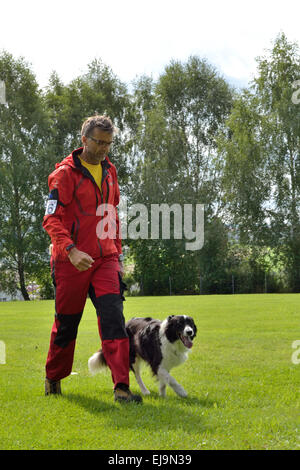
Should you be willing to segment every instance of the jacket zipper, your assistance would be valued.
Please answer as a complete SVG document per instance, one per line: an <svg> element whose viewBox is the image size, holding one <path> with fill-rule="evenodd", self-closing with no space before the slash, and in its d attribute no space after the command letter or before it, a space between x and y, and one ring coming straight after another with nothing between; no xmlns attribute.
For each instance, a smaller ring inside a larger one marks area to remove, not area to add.
<svg viewBox="0 0 300 470"><path fill-rule="evenodd" d="M97 188L99 189L100 195L100 202L102 205L103 201L103 196L102 187L105 180L108 174L106 168L103 168L102 174L101 185L101 191L99 188L94 179L87 169L86 168L82 166L81 170L83 174L91 180L95 187L96 205L96 210L97 212L98 205L98 201ZM100 242L99 237L97 240L100 252L100 256L102 257L103 253L103 249ZM107 192L106 199L106 203L108 202L109 194L109 185L107 180L106 179ZM79 228L79 222L78 224L78 228ZM77 231L76 236L78 232L78 230L77 229Z"/></svg>

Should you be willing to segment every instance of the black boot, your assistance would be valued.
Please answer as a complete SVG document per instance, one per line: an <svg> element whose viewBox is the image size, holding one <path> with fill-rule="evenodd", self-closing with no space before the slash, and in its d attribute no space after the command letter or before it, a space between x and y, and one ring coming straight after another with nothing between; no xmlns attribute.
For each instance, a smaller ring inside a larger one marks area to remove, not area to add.
<svg viewBox="0 0 300 470"><path fill-rule="evenodd" d="M114 390L114 401L125 403L131 402L142 403L142 397L138 395L132 394L132 393L129 389L128 385L120 383L118 384L117 384Z"/></svg>
<svg viewBox="0 0 300 470"><path fill-rule="evenodd" d="M55 394L60 395L61 393L61 386L60 381L53 381L47 378L45 380L45 395Z"/></svg>

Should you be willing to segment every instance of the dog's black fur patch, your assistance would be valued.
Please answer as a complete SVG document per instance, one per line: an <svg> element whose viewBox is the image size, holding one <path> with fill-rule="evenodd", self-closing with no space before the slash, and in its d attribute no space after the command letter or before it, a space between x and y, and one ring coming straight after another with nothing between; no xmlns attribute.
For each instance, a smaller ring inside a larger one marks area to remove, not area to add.
<svg viewBox="0 0 300 470"><path fill-rule="evenodd" d="M129 337L130 347L130 367L132 370L132 365L135 361L137 354L145 361L150 364L153 374L157 374L157 370L162 359L162 356L160 347L159 332L161 322L150 317L145 318L133 318L126 323L126 329Z"/></svg>

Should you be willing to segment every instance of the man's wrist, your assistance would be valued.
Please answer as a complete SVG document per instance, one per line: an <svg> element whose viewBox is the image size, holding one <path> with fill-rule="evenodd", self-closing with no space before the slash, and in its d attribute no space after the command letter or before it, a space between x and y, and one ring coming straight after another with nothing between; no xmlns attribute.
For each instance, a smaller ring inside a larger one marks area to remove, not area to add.
<svg viewBox="0 0 300 470"><path fill-rule="evenodd" d="M66 249L67 254L69 255L70 253L73 249L74 247L75 249L75 244L71 244L67 246Z"/></svg>

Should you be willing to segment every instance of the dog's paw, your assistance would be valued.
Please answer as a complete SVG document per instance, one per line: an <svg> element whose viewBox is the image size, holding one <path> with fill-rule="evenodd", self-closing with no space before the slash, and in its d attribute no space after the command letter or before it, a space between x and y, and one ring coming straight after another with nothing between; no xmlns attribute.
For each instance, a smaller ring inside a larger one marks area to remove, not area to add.
<svg viewBox="0 0 300 470"><path fill-rule="evenodd" d="M145 390L141 390L141 391L144 396L149 395L150 395L150 391L147 389L143 389Z"/></svg>
<svg viewBox="0 0 300 470"><path fill-rule="evenodd" d="M159 391L159 395L164 398L166 395L166 386L167 385L163 384L164 385L160 384Z"/></svg>
<svg viewBox="0 0 300 470"><path fill-rule="evenodd" d="M181 397L186 398L188 394L187 393L184 388L180 385L177 388L176 386L176 390L175 390L177 394Z"/></svg>

